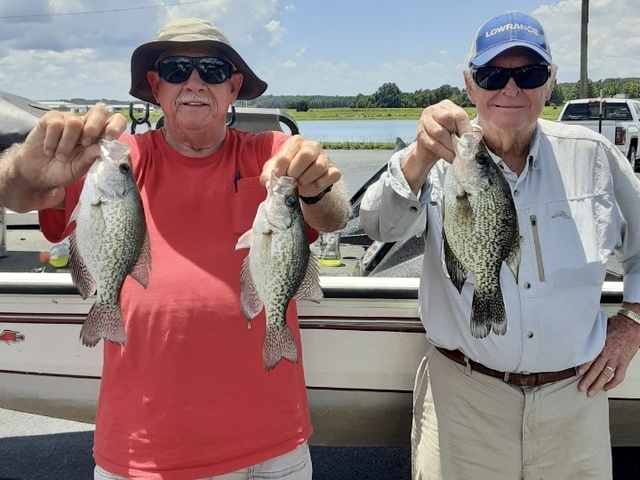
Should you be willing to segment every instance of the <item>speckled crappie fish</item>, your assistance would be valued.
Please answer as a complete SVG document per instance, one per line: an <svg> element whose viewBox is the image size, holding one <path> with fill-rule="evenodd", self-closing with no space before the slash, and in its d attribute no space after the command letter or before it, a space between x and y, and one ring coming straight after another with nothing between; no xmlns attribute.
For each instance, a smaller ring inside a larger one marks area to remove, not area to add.
<svg viewBox="0 0 640 480"><path fill-rule="evenodd" d="M519 234L517 216L510 188L500 169L492 159L483 140L483 133L481 127L475 126L473 131L465 133L459 137L453 134L453 140L456 157L446 173L444 187L444 258L451 280L460 293L469 272L473 274L474 289L470 322L471 334L477 338L484 338L492 331L500 336L507 332L506 312L500 284L500 271L503 261L508 265L517 282L520 259Z"/></svg>
<svg viewBox="0 0 640 480"><path fill-rule="evenodd" d="M319 283L318 269L309 249L307 233L300 205L296 179L285 176L277 178L272 171L266 199L260 204L251 230L242 235L236 244L236 249L249 248L249 253L245 259L241 271L241 310L248 320L253 319L264 307L266 319L266 331L263 348L263 363L266 370L274 368L282 358L294 363L298 361L299 353L294 337L286 321L286 310L292 298L320 301L323 295Z"/></svg>
<svg viewBox="0 0 640 480"><path fill-rule="evenodd" d="M88 170L78 203L70 219L76 222L76 227L70 238L70 268L73 281L83 299L97 293L97 297L81 329L80 337L84 345L95 346L102 338L121 345L125 344L126 338L119 301L120 291L126 276L130 275L146 288L148 284L151 261L149 240L141 198L132 171L129 145L116 141L100 140L100 156Z"/></svg>

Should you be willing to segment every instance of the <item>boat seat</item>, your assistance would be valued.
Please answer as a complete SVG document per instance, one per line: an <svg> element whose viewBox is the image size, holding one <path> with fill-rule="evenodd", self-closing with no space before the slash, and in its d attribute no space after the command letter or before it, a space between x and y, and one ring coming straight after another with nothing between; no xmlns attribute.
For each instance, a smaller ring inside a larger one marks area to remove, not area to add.
<svg viewBox="0 0 640 480"><path fill-rule="evenodd" d="M14 143L23 141L36 124L39 119L49 108L32 100L2 91L0 91L0 152L2 152Z"/></svg>
<svg viewBox="0 0 640 480"><path fill-rule="evenodd" d="M299 133L299 129L297 124L293 118L285 112L278 109L257 108L245 107L232 107L227 114L227 125L238 130L254 133L258 133L266 131L280 131L294 135ZM164 115L158 119L155 128L161 128L164 124Z"/></svg>

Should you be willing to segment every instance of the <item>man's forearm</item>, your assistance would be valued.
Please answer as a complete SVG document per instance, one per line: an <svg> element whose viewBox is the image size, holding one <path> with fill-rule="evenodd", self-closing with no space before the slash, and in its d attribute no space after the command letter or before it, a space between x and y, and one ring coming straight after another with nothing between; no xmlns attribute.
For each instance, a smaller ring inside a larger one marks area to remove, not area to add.
<svg viewBox="0 0 640 480"><path fill-rule="evenodd" d="M401 163L401 170L408 184L413 192L418 196L431 169L435 164L435 162L426 162L419 158L414 144L409 150Z"/></svg>
<svg viewBox="0 0 640 480"><path fill-rule="evenodd" d="M303 213L306 221L311 227L320 232L330 232L342 229L346 224L348 220L350 212L350 207L347 189L343 181L341 180L333 185L332 191L328 193L317 203L312 205L302 204Z"/></svg>

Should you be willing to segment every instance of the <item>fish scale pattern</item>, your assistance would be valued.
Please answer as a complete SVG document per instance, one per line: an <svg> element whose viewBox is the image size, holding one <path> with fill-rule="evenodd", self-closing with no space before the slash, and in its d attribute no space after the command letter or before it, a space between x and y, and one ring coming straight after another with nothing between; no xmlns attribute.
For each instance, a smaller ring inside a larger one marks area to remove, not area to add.
<svg viewBox="0 0 640 480"><path fill-rule="evenodd" d="M473 137L456 141L466 143L462 148L458 148L456 157L446 173L444 191L444 217L443 222L445 245L445 262L453 283L460 292L469 274L473 272L474 290L470 322L471 333L478 338L484 338L492 331L497 334L505 334L507 329L506 313L500 285L500 272L503 261L507 263L516 277L519 261L519 232L515 207L509 186L500 169L490 157L480 134L472 132ZM470 146L471 141L476 142Z"/></svg>

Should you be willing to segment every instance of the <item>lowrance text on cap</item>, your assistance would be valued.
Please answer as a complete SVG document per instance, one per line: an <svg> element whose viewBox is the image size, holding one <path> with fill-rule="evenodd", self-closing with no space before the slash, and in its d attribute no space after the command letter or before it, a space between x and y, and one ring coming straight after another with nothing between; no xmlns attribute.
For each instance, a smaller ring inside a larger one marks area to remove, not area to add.
<svg viewBox="0 0 640 480"><path fill-rule="evenodd" d="M510 12L493 18L484 23L479 29L472 44L470 55L470 65L477 66L485 65L498 55L508 49L517 46L531 49L541 57L547 63L551 63L551 52L542 26L535 18L519 12Z"/></svg>

